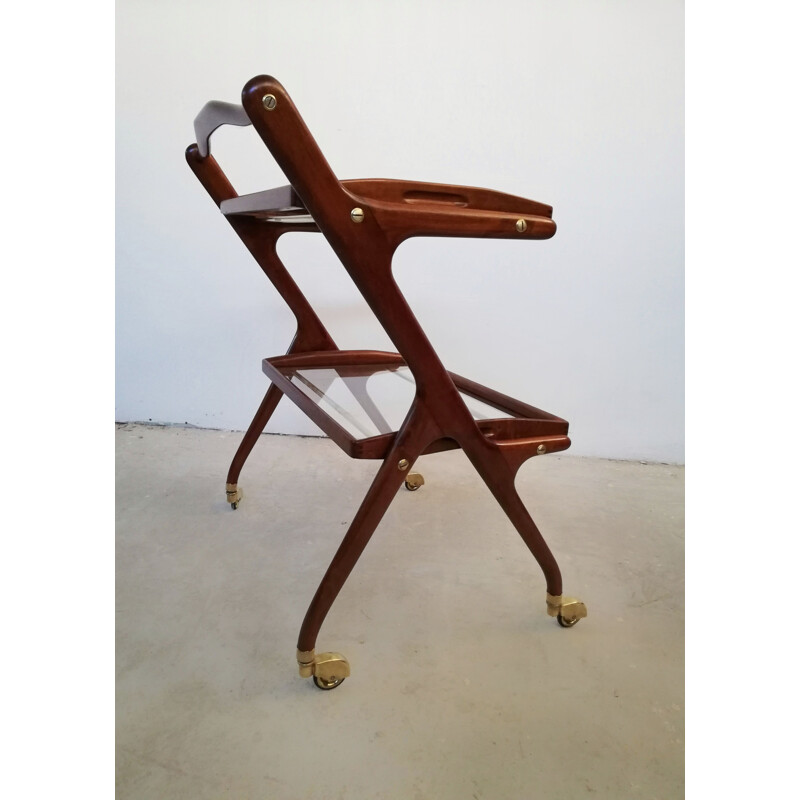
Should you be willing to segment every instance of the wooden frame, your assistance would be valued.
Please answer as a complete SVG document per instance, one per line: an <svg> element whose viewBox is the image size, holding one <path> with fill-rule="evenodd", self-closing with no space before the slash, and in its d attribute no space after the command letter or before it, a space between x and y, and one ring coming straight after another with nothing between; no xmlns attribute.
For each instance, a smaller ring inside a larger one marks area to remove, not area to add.
<svg viewBox="0 0 800 800"><path fill-rule="evenodd" d="M244 85L241 105L209 102L195 120L196 143L187 148L186 161L297 318L297 332L285 356L264 359L263 369L272 382L232 461L226 481L227 496L235 508L240 500L238 481L242 467L284 393L351 457L380 459L382 463L307 612L298 639L299 672L324 688L336 687L350 672L345 658L336 654L314 654L317 637L324 618L410 468L421 455L461 447L514 525L545 573L547 612L569 628L587 613L582 602L562 596L562 580L556 561L515 490L516 471L529 457L570 447L567 421L447 371L392 277L392 257L399 244L413 236L547 239L556 233L550 205L480 188L394 180L338 180L282 85L270 76L257 76ZM397 353L340 350L280 260L275 249L278 238L289 231L320 231L326 238L397 349ZM410 369L417 389L404 423L397 430L359 439L334 420L295 379L299 369L325 369L350 380L351 391L372 419L383 419L366 392L366 382L376 371ZM212 155L208 138L221 124L253 125L288 179L289 186L239 197ZM498 419L474 420L463 396L475 398L499 409Z"/></svg>

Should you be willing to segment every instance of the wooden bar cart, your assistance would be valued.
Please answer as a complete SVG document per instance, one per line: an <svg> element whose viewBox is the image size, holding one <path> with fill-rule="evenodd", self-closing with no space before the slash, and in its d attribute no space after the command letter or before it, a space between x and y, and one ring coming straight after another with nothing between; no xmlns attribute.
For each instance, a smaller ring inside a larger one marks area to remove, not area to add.
<svg viewBox="0 0 800 800"><path fill-rule="evenodd" d="M244 85L240 105L209 101L194 121L196 140L186 151L187 163L297 318L297 331L286 355L264 359L263 369L271 383L230 465L226 483L226 499L235 510L243 498L238 483L244 463L283 395L289 397L351 458L379 459L381 465L310 605L300 630L296 651L300 673L324 689L336 688L351 672L347 661L340 653L315 653L318 633L328 611L399 488L418 489L424 481L413 469L420 456L461 447L509 518L542 569L546 580L546 611L568 628L587 615L583 602L563 596L559 566L515 489L516 472L528 458L569 448L567 421L446 370L392 276L392 255L403 241L415 235L545 240L557 231L550 205L502 193L473 187L380 179L338 180L281 83L269 76L257 76ZM324 235L398 351L340 350L276 253L276 243L283 234L293 231L318 231ZM224 125L253 125L290 183L285 187L239 196L209 150L212 131ZM410 388L410 408L399 427L390 424L367 388L389 377ZM354 401L358 415L344 404L345 396Z"/></svg>

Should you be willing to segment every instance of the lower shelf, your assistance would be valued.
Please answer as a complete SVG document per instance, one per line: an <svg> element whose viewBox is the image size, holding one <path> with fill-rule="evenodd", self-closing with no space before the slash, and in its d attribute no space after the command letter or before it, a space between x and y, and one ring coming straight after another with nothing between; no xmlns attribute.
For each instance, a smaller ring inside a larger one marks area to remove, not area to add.
<svg viewBox="0 0 800 800"><path fill-rule="evenodd" d="M338 351L316 351L263 360L263 369L268 377L352 458L384 458L410 407L416 391L415 381L408 367L398 354L379 351ZM449 373L482 433L490 440L500 442L548 439L547 452L566 449L569 445L567 421L454 374ZM431 445L427 453L459 448L452 439L441 439Z"/></svg>

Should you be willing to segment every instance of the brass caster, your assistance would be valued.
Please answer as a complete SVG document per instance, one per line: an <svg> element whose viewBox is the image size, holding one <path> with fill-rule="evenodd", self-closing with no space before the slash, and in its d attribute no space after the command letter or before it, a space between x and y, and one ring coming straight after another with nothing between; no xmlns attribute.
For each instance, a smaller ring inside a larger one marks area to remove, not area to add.
<svg viewBox="0 0 800 800"><path fill-rule="evenodd" d="M575 598L559 596L554 596L547 593L547 615L556 617L558 622L562 627L569 628L574 626L581 619L587 616L587 610L585 604Z"/></svg>
<svg viewBox="0 0 800 800"><path fill-rule="evenodd" d="M344 678L336 678L329 680L314 675L313 680L314 684L319 688L323 690L330 690L335 688L343 682Z"/></svg>
<svg viewBox="0 0 800 800"><path fill-rule="evenodd" d="M410 472L404 482L405 488L409 491L415 491L425 484L424 477L418 473Z"/></svg>
<svg viewBox="0 0 800 800"><path fill-rule="evenodd" d="M297 651L297 658L300 677L312 677L316 686L323 690L331 690L340 685L350 674L350 667L346 658L338 653L324 653L317 655L312 651Z"/></svg>
<svg viewBox="0 0 800 800"><path fill-rule="evenodd" d="M235 484L226 484L226 499L230 504L232 509L236 510L242 500L243 494L240 488Z"/></svg>

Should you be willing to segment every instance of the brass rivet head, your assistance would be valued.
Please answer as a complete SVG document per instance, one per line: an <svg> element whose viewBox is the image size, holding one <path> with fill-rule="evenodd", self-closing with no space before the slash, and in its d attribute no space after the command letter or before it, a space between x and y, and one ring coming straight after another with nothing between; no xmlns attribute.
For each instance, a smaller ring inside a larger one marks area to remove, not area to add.
<svg viewBox="0 0 800 800"><path fill-rule="evenodd" d="M277 104L277 100L275 96L271 94L266 94L262 99L262 103L265 109L270 111L275 109Z"/></svg>
<svg viewBox="0 0 800 800"><path fill-rule="evenodd" d="M400 471L404 471L408 469L410 465L408 460L406 459L401 459L398 463L398 468Z"/></svg>
<svg viewBox="0 0 800 800"><path fill-rule="evenodd" d="M519 219L516 223L515 227L517 231L521 233L527 230L527 222L523 219Z"/></svg>
<svg viewBox="0 0 800 800"><path fill-rule="evenodd" d="M359 207L351 209L350 215L352 222L359 223L363 222L365 217L363 209Z"/></svg>
<svg viewBox="0 0 800 800"><path fill-rule="evenodd" d="M545 454L546 452L546 447L544 444L540 444L537 448L537 453L540 454Z"/></svg>

